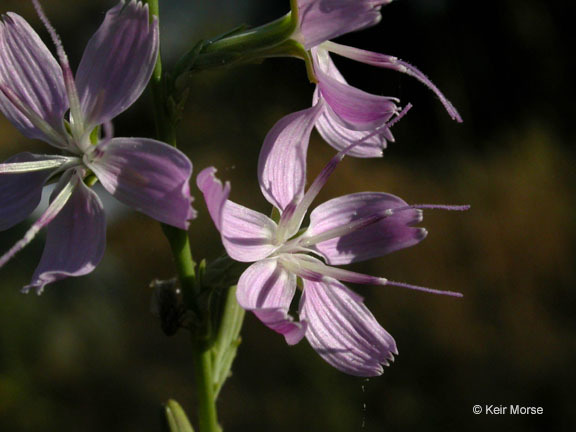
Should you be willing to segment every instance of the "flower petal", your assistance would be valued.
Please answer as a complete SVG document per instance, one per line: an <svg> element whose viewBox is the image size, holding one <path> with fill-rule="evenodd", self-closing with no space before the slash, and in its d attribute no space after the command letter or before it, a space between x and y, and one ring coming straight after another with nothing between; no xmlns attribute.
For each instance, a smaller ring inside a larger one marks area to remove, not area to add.
<svg viewBox="0 0 576 432"><path fill-rule="evenodd" d="M380 10L381 5L388 3L392 0L333 0L329 1L313 0L297 0L298 8L300 31L298 38L304 45L307 50L327 40L335 38L341 35L375 25L381 20Z"/></svg>
<svg viewBox="0 0 576 432"><path fill-rule="evenodd" d="M106 241L106 230L105 215L101 201L96 194L80 180L76 188L66 204L54 219L48 225L46 242L40 262L32 278L32 282L23 288L24 293L33 288L40 294L43 290L45 285L68 277L85 275L93 271L103 257Z"/></svg>
<svg viewBox="0 0 576 432"><path fill-rule="evenodd" d="M244 309L251 311L268 327L284 336L288 344L292 345L297 343L303 338L307 326L302 322L294 322L288 312L296 287L296 276L284 270L275 259L258 262L250 266L241 276L238 283L237 300Z"/></svg>
<svg viewBox="0 0 576 432"><path fill-rule="evenodd" d="M381 375L383 371L382 364L387 365L389 360L393 360L393 355L397 353L396 345L392 336L383 328L379 324L358 295L349 290L346 286L333 279L328 279L323 282L304 280L304 293L301 303L300 317L307 322L308 327L306 337L311 345L323 359L339 370L352 375L365 377Z"/></svg>
<svg viewBox="0 0 576 432"><path fill-rule="evenodd" d="M26 136L33 139L38 139L58 145L53 138L49 136L34 123L22 110L15 101L33 113L55 131L60 134L64 133L63 117L68 107L68 102L65 90L62 71L57 62L39 36L23 18L16 14L8 12L0 22L0 85L6 89L0 92L0 111ZM6 93L10 92L10 98Z"/></svg>
<svg viewBox="0 0 576 432"><path fill-rule="evenodd" d="M336 234L341 230L342 234L327 240L318 242L308 247L316 250L324 256L330 265L341 265L381 256L400 249L414 245L424 239L427 233L423 228L417 228L410 226L422 221L422 211L417 209L408 209L387 215L387 210L396 208L407 207L405 201L391 194L372 192L365 192L347 195L330 200L322 204L312 211L310 215L310 224L305 236L310 239L316 236L329 236L330 232ZM356 224L356 229L352 232L345 233L347 228ZM369 224L362 226L361 220L366 220Z"/></svg>
<svg viewBox="0 0 576 432"><path fill-rule="evenodd" d="M235 203L227 199L230 191L230 185L228 181L224 187L220 180L215 176L216 168L210 167L205 169L198 175L197 184L203 194L210 214L217 228L221 232L222 242L229 256L237 261L246 262L254 262L265 258L277 248L274 244L274 238L277 227L276 223L266 216L260 213Z"/></svg>
<svg viewBox="0 0 576 432"><path fill-rule="evenodd" d="M224 186L222 183L214 174L218 171L213 167L208 167L200 172L197 177L197 186L202 192L210 215L217 229L220 231L222 223L223 211L226 202L229 196L231 187L228 181Z"/></svg>
<svg viewBox="0 0 576 432"><path fill-rule="evenodd" d="M57 169L53 167L50 169L15 174L7 173L0 173L0 231L5 230L24 220L38 205L41 199L42 191L44 185L47 180L54 172ZM15 163L32 162L50 160L55 160L60 158L41 155L37 155L25 152L15 155L5 161L5 163Z"/></svg>
<svg viewBox="0 0 576 432"><path fill-rule="evenodd" d="M90 154L84 157L86 165L93 170L105 189L120 201L161 222L183 229L188 229L189 220L196 217L196 212L191 206L192 198L190 194L189 182L192 172L192 163L180 150L161 142L143 138L114 138L101 144Z"/></svg>
<svg viewBox="0 0 576 432"><path fill-rule="evenodd" d="M39 219L34 222L26 232L22 238L0 257L0 268L10 261L13 257L33 240L37 236L40 231L54 220L66 205L71 197L79 182L83 182L81 176L76 174L77 170L72 169L65 172L59 181L51 198L51 202L47 208L42 214Z"/></svg>
<svg viewBox="0 0 576 432"><path fill-rule="evenodd" d="M310 108L287 115L277 122L269 132L266 137L259 156L258 175L261 189L266 199L280 210L284 210L288 204L299 199L303 194L306 181L306 158L310 135L316 120L321 111L321 106L318 104Z"/></svg>
<svg viewBox="0 0 576 432"><path fill-rule="evenodd" d="M277 247L274 243L274 238L277 226L271 219L264 215L228 200L225 205L223 214L221 231L223 244L230 257L238 261L245 262L251 262L263 259L270 255Z"/></svg>
<svg viewBox="0 0 576 432"><path fill-rule="evenodd" d="M378 157L382 155L382 149L386 147L386 140L393 141L393 137L389 129L386 125L399 111L395 98L374 95L351 86L344 79L330 58L326 50L319 48L312 50L315 62L318 84L314 96L314 103L319 100L324 101L324 109L316 124L318 131L327 142L340 151L356 141L365 141L350 151L348 155L358 157ZM369 133L378 129L382 130L367 139L363 138Z"/></svg>
<svg viewBox="0 0 576 432"><path fill-rule="evenodd" d="M339 151L343 150L354 142L364 141L347 154L352 157L367 158L380 157L383 155L383 151L387 146L387 141L394 141L392 134L388 128L383 128L381 133L376 134L366 139L367 132L353 130L342 124L338 117L329 106L326 107L322 114L318 119L315 126L322 137L326 142Z"/></svg>
<svg viewBox="0 0 576 432"><path fill-rule="evenodd" d="M118 5L108 11L103 23L88 43L76 74L76 82L82 109L85 115L87 125L92 126L109 121L134 103L144 90L152 73L158 52L158 24L156 18L150 23L148 13L148 6L132 0L127 4L122 0Z"/></svg>
<svg viewBox="0 0 576 432"><path fill-rule="evenodd" d="M313 49L315 61L318 84L319 96L324 99L343 124L353 130L370 130L390 120L392 116L398 112L398 108L395 103L398 99L374 95L355 88L346 83L330 58L328 52L322 49Z"/></svg>

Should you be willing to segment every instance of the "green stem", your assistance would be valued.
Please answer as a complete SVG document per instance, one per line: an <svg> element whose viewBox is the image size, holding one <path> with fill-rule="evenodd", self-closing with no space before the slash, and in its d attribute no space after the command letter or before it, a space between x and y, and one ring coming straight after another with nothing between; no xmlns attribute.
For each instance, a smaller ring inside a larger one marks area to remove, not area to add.
<svg viewBox="0 0 576 432"><path fill-rule="evenodd" d="M198 404L199 428L200 432L222 432L218 425L212 379L212 370L210 344L200 335L193 334L193 364L196 381ZM187 231L163 224L162 228L171 248L178 274L186 306L194 311L197 309L198 288L196 282L196 265L192 256L189 239ZM174 123L167 102L166 88L162 70L161 56L159 52L150 84L153 94L155 119L158 140L159 139L176 147L176 134L174 128ZM151 18L159 20L158 0L147 0ZM209 319L209 314L201 314L205 319Z"/></svg>
<svg viewBox="0 0 576 432"><path fill-rule="evenodd" d="M196 276L195 272L196 266L191 251L189 239L187 232L165 224L161 224L164 233L169 243L176 267L182 290L183 298L186 305L189 309L195 310L194 306L197 289L195 282Z"/></svg>
<svg viewBox="0 0 576 432"><path fill-rule="evenodd" d="M222 432L218 424L214 390L212 378L212 353L209 345L201 341L193 341L194 367L196 386L196 392L198 404L199 432Z"/></svg>
<svg viewBox="0 0 576 432"><path fill-rule="evenodd" d="M196 266L191 253L189 239L186 231L162 224L163 230L170 244L175 260L184 295L189 296L194 293L195 268ZM154 115L156 127L156 134L158 139L176 147L176 136L166 101L166 94L162 71L161 56L159 52L150 84L152 90L154 102ZM159 20L158 0L148 0L150 15L151 19Z"/></svg>

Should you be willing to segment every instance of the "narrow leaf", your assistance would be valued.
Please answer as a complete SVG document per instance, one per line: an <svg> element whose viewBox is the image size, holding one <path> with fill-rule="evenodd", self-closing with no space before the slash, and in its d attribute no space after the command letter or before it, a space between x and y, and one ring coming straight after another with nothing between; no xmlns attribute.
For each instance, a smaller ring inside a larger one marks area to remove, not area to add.
<svg viewBox="0 0 576 432"><path fill-rule="evenodd" d="M165 404L164 408L166 417L166 421L170 432L195 432L189 421L185 412L181 406L177 401L171 399Z"/></svg>

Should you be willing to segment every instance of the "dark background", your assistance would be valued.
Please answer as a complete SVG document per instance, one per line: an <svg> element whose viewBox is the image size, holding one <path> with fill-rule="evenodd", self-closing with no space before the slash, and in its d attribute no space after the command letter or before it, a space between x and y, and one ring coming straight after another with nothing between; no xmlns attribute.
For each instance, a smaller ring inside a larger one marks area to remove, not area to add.
<svg viewBox="0 0 576 432"><path fill-rule="evenodd" d="M380 26L341 38L340 42L400 57L423 70L459 109L465 123L452 122L432 93L410 77L346 61L337 62L350 82L374 93L399 97L415 107L394 129L397 142L390 145L382 160L345 159L317 201L367 189L394 193L413 203L470 203L473 208L468 213L426 212L424 224L431 234L422 244L352 268L404 282L464 292L464 299L437 297L390 287L355 287L383 326L395 337L401 354L382 377L365 380L345 375L328 366L305 342L291 348L250 315L247 319L233 377L227 382L219 401L220 420L226 431L523 431L576 431L575 389L574 246L574 57L570 29L573 24L573 5L563 1L509 0L488 3L453 0L401 0L384 7ZM172 277L174 269L166 242L157 223L110 201L101 193L109 212L108 247L102 263L91 275L54 284L41 296L19 294L19 287L27 284L41 253L44 239L38 238L0 272L0 431L159 431L160 404L172 396L195 418L190 347L186 333L167 339L149 310L151 279ZM212 164L233 184L232 199L265 212L269 210L256 185L256 162L260 145L269 128L283 115L309 106L313 89L299 60L277 59L260 64L198 74L179 132L179 145L193 160L196 172ZM167 0L161 2L164 56L168 66L197 40L218 35L241 23L260 25L288 11L288 2ZM73 63L78 64L84 45L114 1L63 1L43 3ZM190 227L195 257L215 258L223 251L197 190L193 189L201 215ZM150 96L146 96L114 122L117 136L154 136ZM24 139L4 118L0 118L0 159L20 151L51 152L47 145ZM542 416L473 416L474 404L543 406ZM315 175L334 152L314 134L309 157L309 176ZM28 2L1 0L0 10L20 13L48 40ZM7 250L27 229L29 221L1 234L1 251Z"/></svg>

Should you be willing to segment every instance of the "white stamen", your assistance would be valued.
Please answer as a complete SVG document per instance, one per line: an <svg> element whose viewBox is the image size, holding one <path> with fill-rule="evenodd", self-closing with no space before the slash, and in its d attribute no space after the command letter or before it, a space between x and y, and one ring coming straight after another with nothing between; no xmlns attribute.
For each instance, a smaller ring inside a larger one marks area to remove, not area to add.
<svg viewBox="0 0 576 432"><path fill-rule="evenodd" d="M363 284L386 285L388 281L384 278L373 276L363 274L329 266L323 263L319 260L310 256L301 254L286 254L279 257L282 266L287 270L305 279L320 280L324 277L328 277L342 281L347 282Z"/></svg>
<svg viewBox="0 0 576 432"><path fill-rule="evenodd" d="M4 266L13 256L27 245L35 238L39 231L51 222L52 222L68 201L81 178L77 175L73 174L70 180L62 189L43 214L30 228L25 234L23 238L16 243L10 250L0 257L0 268Z"/></svg>
<svg viewBox="0 0 576 432"><path fill-rule="evenodd" d="M27 106L14 94L10 88L3 83L0 82L0 90L9 101L29 120L32 125L45 134L50 143L60 148L64 148L68 147L64 143L66 142L66 138L55 130L50 124L43 119L31 108Z"/></svg>
<svg viewBox="0 0 576 432"><path fill-rule="evenodd" d="M388 124L384 124L353 143L336 154L328 163L316 178L305 193L300 202L293 204L289 204L295 208L290 208L290 211L285 211L279 223L278 233L281 233L283 241L297 232L308 209L338 165L350 151L372 137L380 133L383 128L388 128ZM407 106L403 112L410 108Z"/></svg>
<svg viewBox="0 0 576 432"><path fill-rule="evenodd" d="M63 76L70 107L70 122L72 134L76 138L80 137L84 131L83 118L77 90L74 79L67 56L65 52L60 38L51 24L38 0L32 0L35 9L39 17L46 28L56 48L57 52L63 72Z"/></svg>
<svg viewBox="0 0 576 432"><path fill-rule="evenodd" d="M453 211L466 211L470 209L470 205L454 205L432 204L413 204L415 205L410 205L389 210L393 213L392 214L408 210L413 210L415 209L420 211L423 209L431 209Z"/></svg>
<svg viewBox="0 0 576 432"><path fill-rule="evenodd" d="M387 210L383 215L374 215L356 220L318 234L307 238L303 237L300 243L303 246L309 246L335 238L341 237L380 221L388 216Z"/></svg>
<svg viewBox="0 0 576 432"><path fill-rule="evenodd" d="M0 164L0 174L12 174L32 172L46 170L60 167L69 162L75 162L80 163L80 159L75 157L57 157L59 158L30 162L20 162Z"/></svg>
<svg viewBox="0 0 576 432"><path fill-rule="evenodd" d="M458 292L449 291L432 289L430 288L413 285L404 283L391 281L387 281L386 285L395 286L409 289L428 293L432 294L445 295L455 297L463 297L463 294Z"/></svg>

